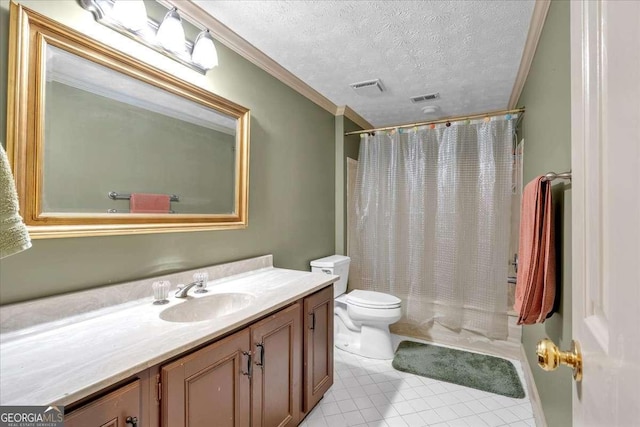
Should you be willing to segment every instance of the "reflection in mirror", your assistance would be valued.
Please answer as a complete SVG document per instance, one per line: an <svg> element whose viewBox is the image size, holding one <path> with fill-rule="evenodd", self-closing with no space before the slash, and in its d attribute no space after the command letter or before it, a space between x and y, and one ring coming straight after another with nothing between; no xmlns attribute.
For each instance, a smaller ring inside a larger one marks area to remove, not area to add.
<svg viewBox="0 0 640 427"><path fill-rule="evenodd" d="M13 2L10 7L9 80L7 123L7 149L16 180L22 215L32 238L66 237L244 228L248 221L249 111L245 108L109 47Z"/></svg>
<svg viewBox="0 0 640 427"><path fill-rule="evenodd" d="M170 212L203 214L234 213L234 166L236 135L236 119L131 77L49 45L47 49L45 106L44 171L42 202L43 212L122 213L130 212L130 202L126 199L111 200L108 193L153 193L179 196L170 205Z"/></svg>

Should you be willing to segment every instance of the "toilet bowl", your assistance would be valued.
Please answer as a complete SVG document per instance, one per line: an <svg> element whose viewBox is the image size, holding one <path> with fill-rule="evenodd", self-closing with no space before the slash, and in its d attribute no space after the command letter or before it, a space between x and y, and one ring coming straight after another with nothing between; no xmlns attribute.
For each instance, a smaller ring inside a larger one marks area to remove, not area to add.
<svg viewBox="0 0 640 427"><path fill-rule="evenodd" d="M401 319L401 300L393 295L372 291L356 290L346 293L350 257L334 255L311 262L312 271L339 275L340 279L334 284L334 341L337 348L362 356L375 359L392 359L394 355L394 350L388 326Z"/></svg>

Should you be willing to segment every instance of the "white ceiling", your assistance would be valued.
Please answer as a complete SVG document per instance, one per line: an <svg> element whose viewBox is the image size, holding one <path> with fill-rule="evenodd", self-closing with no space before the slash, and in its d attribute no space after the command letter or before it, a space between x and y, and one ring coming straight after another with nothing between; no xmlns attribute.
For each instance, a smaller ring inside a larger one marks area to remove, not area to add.
<svg viewBox="0 0 640 427"><path fill-rule="evenodd" d="M194 0L200 7L337 105L347 105L375 126L392 125L497 110L506 108L518 71L534 6L534 0L488 0L358 1L226 1ZM375 97L358 96L348 84L377 78L381 79L386 91ZM418 104L411 103L409 97L438 91L440 99ZM440 110L435 114L426 115L421 108L428 105L437 105Z"/></svg>

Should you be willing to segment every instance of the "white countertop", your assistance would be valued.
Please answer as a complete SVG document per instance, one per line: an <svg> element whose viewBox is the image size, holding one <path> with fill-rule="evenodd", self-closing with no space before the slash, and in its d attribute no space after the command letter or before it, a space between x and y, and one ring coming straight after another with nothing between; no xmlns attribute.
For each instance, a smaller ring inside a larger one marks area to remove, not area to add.
<svg viewBox="0 0 640 427"><path fill-rule="evenodd" d="M86 313L51 323L38 325L0 335L0 405L67 405L155 365L223 335L327 286L336 280L338 276L269 267L208 282L209 294L189 294L194 298L208 297L215 293L238 292L253 294L256 298L247 308L217 319L186 323L167 322L159 318L160 311L188 301L174 298L172 290L169 305L152 305L152 298L140 299L104 309L99 312Z"/></svg>

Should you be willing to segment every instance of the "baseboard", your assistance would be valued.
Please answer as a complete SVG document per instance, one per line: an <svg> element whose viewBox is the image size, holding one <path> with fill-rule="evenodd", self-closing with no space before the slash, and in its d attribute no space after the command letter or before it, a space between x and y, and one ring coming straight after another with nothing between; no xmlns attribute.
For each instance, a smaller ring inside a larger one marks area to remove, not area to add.
<svg viewBox="0 0 640 427"><path fill-rule="evenodd" d="M534 417L537 427L547 427L547 424L541 404L541 402L530 365L524 348L521 343L520 348L520 355L519 357L525 378L527 390L531 404Z"/></svg>

